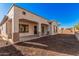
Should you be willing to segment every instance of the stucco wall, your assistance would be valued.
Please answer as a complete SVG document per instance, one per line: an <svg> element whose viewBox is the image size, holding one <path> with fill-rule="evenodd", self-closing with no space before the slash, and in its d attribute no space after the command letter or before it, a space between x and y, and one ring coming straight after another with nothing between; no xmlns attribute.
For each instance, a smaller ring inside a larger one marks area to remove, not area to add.
<svg viewBox="0 0 79 59"><path fill-rule="evenodd" d="M36 15L32 14L32 13L27 11L27 10L22 9L15 6L14 8L15 12L14 10L15 18L18 19L26 19L40 23L48 24L47 20L44 19ZM27 13L24 15L22 13L23 11Z"/></svg>
<svg viewBox="0 0 79 59"><path fill-rule="evenodd" d="M7 33L12 33L12 23L13 22L9 21L7 23Z"/></svg>
<svg viewBox="0 0 79 59"><path fill-rule="evenodd" d="M12 28L11 24L12 25L9 21L8 19L1 27L1 34L7 41L6 37L7 39L11 34L12 29L11 26Z"/></svg>
<svg viewBox="0 0 79 59"><path fill-rule="evenodd" d="M11 38L12 34L12 21L10 20L8 20L6 26L7 24L7 33L9 38Z"/></svg>
<svg viewBox="0 0 79 59"><path fill-rule="evenodd" d="M1 33L2 37L7 38L8 36L7 37L7 33L6 29L7 31L6 23L4 23L1 27Z"/></svg>
<svg viewBox="0 0 79 59"><path fill-rule="evenodd" d="M58 34L58 32L54 32L54 26L58 27L58 24L56 22L52 22L50 26L50 33L51 35ZM57 28L57 30L58 30L58 29Z"/></svg>

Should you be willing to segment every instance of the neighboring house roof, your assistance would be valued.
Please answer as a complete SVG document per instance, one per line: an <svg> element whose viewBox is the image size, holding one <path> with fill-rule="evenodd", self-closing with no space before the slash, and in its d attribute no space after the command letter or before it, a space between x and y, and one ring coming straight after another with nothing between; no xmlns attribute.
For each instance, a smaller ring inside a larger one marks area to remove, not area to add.
<svg viewBox="0 0 79 59"><path fill-rule="evenodd" d="M55 20L51 20L47 22L52 23L54 22L59 25L61 24L59 23Z"/></svg>

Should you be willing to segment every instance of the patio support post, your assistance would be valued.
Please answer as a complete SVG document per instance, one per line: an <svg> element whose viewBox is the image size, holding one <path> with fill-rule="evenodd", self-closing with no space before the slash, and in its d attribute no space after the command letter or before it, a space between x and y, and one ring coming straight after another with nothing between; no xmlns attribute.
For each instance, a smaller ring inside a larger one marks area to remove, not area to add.
<svg viewBox="0 0 79 59"><path fill-rule="evenodd" d="M48 29L48 30L47 34L50 35L51 35L50 30L51 28L49 24Z"/></svg>
<svg viewBox="0 0 79 59"><path fill-rule="evenodd" d="M50 26L50 31L51 35L52 35L56 34L54 32L55 28L54 30L54 24L52 22Z"/></svg>
<svg viewBox="0 0 79 59"><path fill-rule="evenodd" d="M38 23L38 35L41 36L41 23Z"/></svg>

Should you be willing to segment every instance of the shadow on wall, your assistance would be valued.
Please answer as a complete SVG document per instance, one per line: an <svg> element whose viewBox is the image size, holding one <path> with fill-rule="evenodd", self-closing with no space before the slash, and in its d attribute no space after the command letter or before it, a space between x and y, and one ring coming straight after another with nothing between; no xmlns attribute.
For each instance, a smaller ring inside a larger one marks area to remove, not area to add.
<svg viewBox="0 0 79 59"><path fill-rule="evenodd" d="M43 37L38 39L30 40L25 42L20 42L20 43L18 43L16 45L25 46L25 47L35 47L35 48L41 48L41 49L50 50L50 51L56 51L56 52L60 52L60 53L66 53L66 54L70 54L70 55L78 55L79 54L79 43L75 37L75 36L71 34L58 34L59 35L47 36L47 37ZM47 45L47 47L41 46L40 45L37 45L38 44L34 45L34 44L29 44L27 42L31 42L31 43L40 43L41 44ZM66 41L67 38L69 41ZM65 38L65 40L63 40ZM69 39L70 39L70 40ZM73 40L72 40L73 39Z"/></svg>

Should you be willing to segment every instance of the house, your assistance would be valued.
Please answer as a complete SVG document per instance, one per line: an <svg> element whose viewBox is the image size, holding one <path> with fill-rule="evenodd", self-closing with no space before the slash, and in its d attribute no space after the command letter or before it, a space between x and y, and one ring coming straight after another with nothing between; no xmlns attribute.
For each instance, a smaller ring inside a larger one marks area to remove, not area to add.
<svg viewBox="0 0 79 59"><path fill-rule="evenodd" d="M6 16L4 16L3 20L2 20L0 25L1 27L1 37L2 35L3 39L8 40L10 39L12 42L16 42L19 41L19 38L27 36L36 35L38 35L40 37L41 36L48 35L52 35L57 34L57 29L59 24L57 23L59 22L53 21L48 21L48 20L44 18L29 11L18 6L14 5L12 5L12 6L9 10Z"/></svg>

